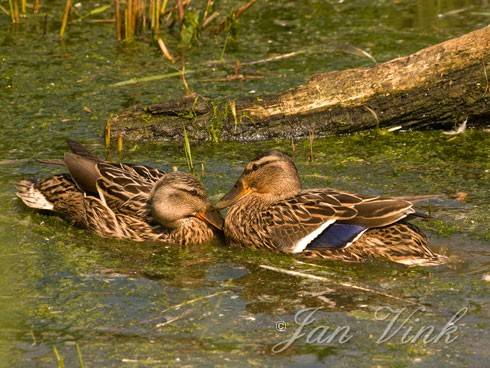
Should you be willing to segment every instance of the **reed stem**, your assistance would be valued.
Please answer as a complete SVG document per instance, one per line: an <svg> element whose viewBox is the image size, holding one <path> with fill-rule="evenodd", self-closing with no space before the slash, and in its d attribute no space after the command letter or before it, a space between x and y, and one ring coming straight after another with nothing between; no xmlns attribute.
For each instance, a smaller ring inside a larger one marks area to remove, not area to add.
<svg viewBox="0 0 490 368"><path fill-rule="evenodd" d="M81 350L78 344L76 343L75 342L75 346L79 363L80 368L85 368L85 366L82 355Z"/></svg>
<svg viewBox="0 0 490 368"><path fill-rule="evenodd" d="M11 13L12 23L18 24L19 22L19 11L18 0L9 0L10 10L11 8Z"/></svg>
<svg viewBox="0 0 490 368"><path fill-rule="evenodd" d="M13 1L15 0L9 0L9 5L11 21L12 23L16 23L14 15L14 8Z"/></svg>
<svg viewBox="0 0 490 368"><path fill-rule="evenodd" d="M125 40L131 40L132 38L131 25L131 14L132 4L132 0L127 0L126 4L125 13Z"/></svg>
<svg viewBox="0 0 490 368"><path fill-rule="evenodd" d="M167 6L168 4L168 0L163 0L162 3L162 5L160 7L160 15L163 15L166 11Z"/></svg>
<svg viewBox="0 0 490 368"><path fill-rule="evenodd" d="M64 12L63 16L62 23L60 31L60 37L63 38L67 26L69 15L72 5L72 0L66 0Z"/></svg>
<svg viewBox="0 0 490 368"><path fill-rule="evenodd" d="M183 130L184 150L188 168L192 172L194 172L194 168L193 163L191 150L190 143L185 127L184 126Z"/></svg>
<svg viewBox="0 0 490 368"><path fill-rule="evenodd" d="M183 2L183 0L175 0L177 1L177 5L179 21L180 27L182 27L184 19L185 14L185 10Z"/></svg>
<svg viewBox="0 0 490 368"><path fill-rule="evenodd" d="M57 349L56 346L53 346L53 351L55 355L57 363L57 368L63 368L65 367L63 355L62 357L61 355Z"/></svg>
<svg viewBox="0 0 490 368"><path fill-rule="evenodd" d="M159 46L165 58L166 58L172 63L176 62L175 61L175 60L170 52L166 46L162 38L159 37L157 40Z"/></svg>
<svg viewBox="0 0 490 368"><path fill-rule="evenodd" d="M36 15L39 11L41 6L41 0L35 0L34 3L34 8L33 10Z"/></svg>
<svg viewBox="0 0 490 368"><path fill-rule="evenodd" d="M160 0L155 0L155 14L154 25L153 30L154 34L158 36L160 28L160 17L161 13ZM166 0L164 5L166 6Z"/></svg>
<svg viewBox="0 0 490 368"><path fill-rule="evenodd" d="M190 88L188 83L186 79L185 73L186 73L185 69L185 65L183 65L180 74L181 74L181 78L184 88L184 92L185 96L188 96L192 94L192 90Z"/></svg>
<svg viewBox="0 0 490 368"><path fill-rule="evenodd" d="M113 118L111 118L107 120L105 127L104 142L105 140L105 148L107 149L110 147L111 137L112 119Z"/></svg>
<svg viewBox="0 0 490 368"><path fill-rule="evenodd" d="M206 7L203 16L203 23L205 22L208 17L210 9L211 9L214 3L214 0L207 0Z"/></svg>
<svg viewBox="0 0 490 368"><path fill-rule="evenodd" d="M117 137L117 151L119 156L121 156L124 148L124 132L119 132L118 136Z"/></svg>
<svg viewBox="0 0 490 368"><path fill-rule="evenodd" d="M121 32L121 28L122 24L121 25L120 6L120 0L114 0L115 14L115 24L116 38L119 42L121 40L122 36Z"/></svg>

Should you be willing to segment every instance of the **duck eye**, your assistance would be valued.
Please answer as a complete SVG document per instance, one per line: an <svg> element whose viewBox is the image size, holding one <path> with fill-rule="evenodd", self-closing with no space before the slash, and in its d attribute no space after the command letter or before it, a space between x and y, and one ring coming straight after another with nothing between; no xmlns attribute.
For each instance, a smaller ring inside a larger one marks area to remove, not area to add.
<svg viewBox="0 0 490 368"><path fill-rule="evenodd" d="M199 194L197 190L193 189L189 191L191 195L195 196L199 196Z"/></svg>

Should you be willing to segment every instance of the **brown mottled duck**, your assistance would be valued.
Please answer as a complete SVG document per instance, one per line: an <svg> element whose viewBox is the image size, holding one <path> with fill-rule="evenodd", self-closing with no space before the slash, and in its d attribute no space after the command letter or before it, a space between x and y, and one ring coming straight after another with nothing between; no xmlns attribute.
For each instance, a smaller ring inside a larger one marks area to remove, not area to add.
<svg viewBox="0 0 490 368"><path fill-rule="evenodd" d="M234 186L217 204L218 209L229 207L224 224L225 238L229 244L255 248L265 248L277 251L348 261L359 261L381 257L396 262L406 264L432 265L441 263L445 258L429 249L426 236L415 226L406 221L412 217L423 215L416 212L410 197L385 197L354 194L329 188L315 189L302 189L300 179L295 165L289 156L279 151L269 151L258 156L246 165L241 175Z"/></svg>
<svg viewBox="0 0 490 368"><path fill-rule="evenodd" d="M77 225L91 230L104 237L110 237L140 241L159 241L179 244L202 243L211 239L222 227L222 216L210 204L205 190L200 182L191 175L178 172L167 173L147 166L105 162L94 156L78 143L69 141L71 152L65 154L64 158L56 163L65 165L69 173L52 176L39 182L24 180L17 183L17 195L28 207L57 213Z"/></svg>

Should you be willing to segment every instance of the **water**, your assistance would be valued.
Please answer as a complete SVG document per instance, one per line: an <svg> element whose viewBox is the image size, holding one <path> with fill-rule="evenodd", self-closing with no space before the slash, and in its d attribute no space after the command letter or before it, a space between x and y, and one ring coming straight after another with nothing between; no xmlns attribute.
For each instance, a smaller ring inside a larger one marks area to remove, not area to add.
<svg viewBox="0 0 490 368"><path fill-rule="evenodd" d="M157 50L143 39L125 47L114 43L111 25L70 23L66 39L61 43L57 37L63 4L53 0L47 19L47 33L43 35L43 17L24 19L17 29L11 28L5 15L0 17L0 100L2 105L0 147L0 366L55 366L54 346L69 367L78 366L77 345L86 367L99 366L313 366L399 367L410 366L488 366L490 282L484 280L490 272L489 183L489 132L473 130L452 139L438 132L412 132L393 134L366 133L314 141L314 162L308 162L309 143L298 141L294 155L306 187L331 186L353 191L396 195L467 192L466 201L440 200L425 208L435 219L418 224L428 232L434 248L451 256L450 264L436 268L407 268L382 262L351 264L320 261L303 264L291 257L258 251L228 249L219 243L198 247L180 247L102 239L47 216L27 210L15 199L13 183L24 177L45 177L58 169L40 166L34 159L61 157L67 137L80 140L102 156L101 131L109 115L135 103L154 103L181 94L182 85L176 78L117 88L109 85L132 78L172 72ZM186 51L187 68L199 71L188 78L192 88L207 96L235 96L273 93L297 85L316 72L370 64L371 60L343 52L345 43L368 51L380 62L489 24L487 1L376 1L361 1L259 2L240 19L238 43L224 54L227 59L249 61L303 49L311 51L286 60L247 67L241 72L262 75L264 79L227 83L206 81L232 72L232 67L209 70L205 63L220 58L224 38L204 36L202 45ZM291 142L265 142L253 144L193 145L193 157L204 164L203 180L214 200L227 191L247 161L263 149L279 148L291 152ZM376 343L388 324L377 308L388 307L414 312L422 304L425 308L406 323L416 331L423 326L434 326L437 332L462 308L469 308L458 324L457 339L452 343L400 343L401 333L385 343ZM300 309L321 307L307 333L319 326L334 328L349 325L352 337L348 342L314 343L304 335L285 351L275 354L273 346L292 337L298 327L293 318ZM186 170L182 146L127 143L122 159L167 168L174 166ZM291 276L264 269L261 264L328 278L323 281ZM345 283L373 289L404 299L399 300L341 285ZM177 50L177 42L169 37L170 50ZM96 6L83 1L83 12Z"/></svg>

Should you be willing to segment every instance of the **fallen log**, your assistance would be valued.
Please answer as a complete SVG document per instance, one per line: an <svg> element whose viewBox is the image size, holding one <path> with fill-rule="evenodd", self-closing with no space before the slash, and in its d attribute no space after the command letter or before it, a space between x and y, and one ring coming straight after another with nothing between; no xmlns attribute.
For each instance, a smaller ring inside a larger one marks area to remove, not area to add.
<svg viewBox="0 0 490 368"><path fill-rule="evenodd" d="M451 127L469 118L469 123L490 122L490 26L481 29L421 50L413 54L373 66L324 73L315 76L303 85L277 95L242 99L231 101L225 99L213 100L196 95L177 100L149 106L135 106L111 117L107 126L112 136L124 135L131 140L182 140L184 128L192 141L249 141L279 138L302 138L313 134L317 137L333 134L352 132L377 127L421 128L426 127Z"/></svg>

